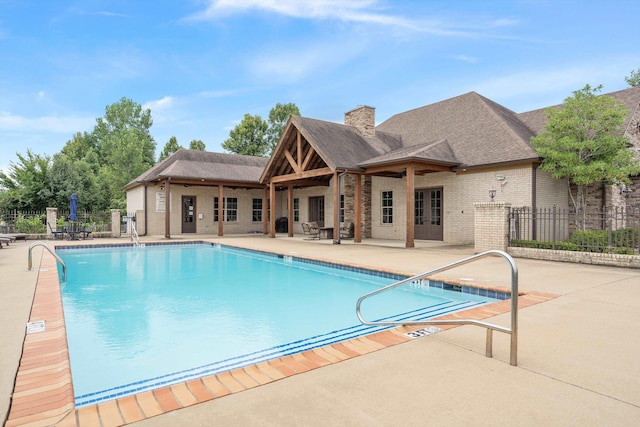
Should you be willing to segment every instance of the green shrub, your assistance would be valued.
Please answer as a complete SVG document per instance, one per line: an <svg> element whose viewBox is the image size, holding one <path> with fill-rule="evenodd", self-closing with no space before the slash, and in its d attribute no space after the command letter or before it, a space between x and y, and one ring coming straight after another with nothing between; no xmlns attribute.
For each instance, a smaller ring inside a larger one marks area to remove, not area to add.
<svg viewBox="0 0 640 427"><path fill-rule="evenodd" d="M42 234L46 233L45 214L35 216L29 217L28 218L22 215L20 215L16 220L15 226L16 228L16 232L20 233L33 234Z"/></svg>
<svg viewBox="0 0 640 427"><path fill-rule="evenodd" d="M611 236L611 245L609 245L609 232L606 230L594 230L576 231L570 237L568 242L560 241L555 242L555 250L578 251L600 253L625 254L631 255L635 254L634 248L640 247L640 231L636 228L626 228L612 231ZM539 241L531 240L513 239L509 244L514 247L524 247L538 249L554 249L554 243L550 241Z"/></svg>

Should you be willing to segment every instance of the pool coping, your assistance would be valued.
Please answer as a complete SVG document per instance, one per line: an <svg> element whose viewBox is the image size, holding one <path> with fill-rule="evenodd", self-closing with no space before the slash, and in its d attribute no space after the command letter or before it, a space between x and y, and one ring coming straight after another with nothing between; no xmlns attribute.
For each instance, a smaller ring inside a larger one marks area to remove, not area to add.
<svg viewBox="0 0 640 427"><path fill-rule="evenodd" d="M72 426L98 425L107 426L124 425L249 389L312 370L413 340L405 333L423 328L423 326L401 326L322 347L213 375L79 408L75 408L60 286L55 258L50 253L43 253L29 322L46 321L45 331L26 335L6 426L41 426L45 425ZM484 319L510 311L510 299L493 303L435 318L437 319ZM522 308L556 298L555 294L520 291L517 307ZM364 266L319 259L313 259L317 262L368 270L374 270ZM376 271L407 277L409 275L377 268ZM87 247L130 246L126 245L82 245ZM438 325L443 331L459 325ZM477 285L472 282L458 281L466 286ZM256 251L271 254L289 256L275 252ZM190 244L184 241L164 244ZM503 293L505 288L494 287ZM245 249L231 245L225 245L233 248ZM210 243L202 240L194 243ZM445 279L449 284L455 280ZM493 287L480 286L489 289Z"/></svg>

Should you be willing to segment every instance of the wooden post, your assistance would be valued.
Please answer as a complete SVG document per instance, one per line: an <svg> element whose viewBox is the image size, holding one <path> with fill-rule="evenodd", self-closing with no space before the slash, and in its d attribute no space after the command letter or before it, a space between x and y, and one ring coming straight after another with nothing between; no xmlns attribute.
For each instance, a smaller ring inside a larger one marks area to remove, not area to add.
<svg viewBox="0 0 640 427"><path fill-rule="evenodd" d="M339 243L340 221L340 215L339 217L340 209L340 180L339 176L338 171L335 171L333 175L334 184L333 197L333 205L334 209L333 216L333 243L335 244Z"/></svg>
<svg viewBox="0 0 640 427"><path fill-rule="evenodd" d="M355 175L355 191L354 230L354 243L361 243L362 233L362 211L362 181L361 183L362 175Z"/></svg>
<svg viewBox="0 0 640 427"><path fill-rule="evenodd" d="M406 167L406 246L408 248L412 248L415 246L414 239L414 213L415 195L414 172L413 164Z"/></svg>
<svg viewBox="0 0 640 427"><path fill-rule="evenodd" d="M288 188L288 237L292 237L294 236L293 229L293 223L294 225L293 216L293 185L289 183Z"/></svg>
<svg viewBox="0 0 640 427"><path fill-rule="evenodd" d="M270 210L269 226L270 228L269 235L272 239L276 237L275 232L275 204L276 206L275 197L275 185L272 181L269 185L270 197Z"/></svg>

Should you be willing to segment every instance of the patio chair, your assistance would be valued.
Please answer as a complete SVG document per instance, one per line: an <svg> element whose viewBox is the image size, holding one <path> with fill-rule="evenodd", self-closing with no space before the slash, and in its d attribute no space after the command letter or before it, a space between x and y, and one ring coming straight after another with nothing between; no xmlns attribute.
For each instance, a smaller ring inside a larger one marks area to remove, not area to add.
<svg viewBox="0 0 640 427"><path fill-rule="evenodd" d="M85 239L92 239L92 233L95 229L96 225L95 221L91 226L90 228L84 228L84 227L80 230L82 234L82 238Z"/></svg>
<svg viewBox="0 0 640 427"><path fill-rule="evenodd" d="M303 222L301 224L303 231L304 234L310 236L310 239L319 239L320 237L320 230L316 223L311 223Z"/></svg>
<svg viewBox="0 0 640 427"><path fill-rule="evenodd" d="M64 238L64 230L58 230L54 231L49 223L47 221L47 225L49 229L49 230L53 237L53 239L59 240L63 240Z"/></svg>
<svg viewBox="0 0 640 427"><path fill-rule="evenodd" d="M346 221L343 226L340 227L340 238L353 238L354 234L354 226L353 222L349 221Z"/></svg>

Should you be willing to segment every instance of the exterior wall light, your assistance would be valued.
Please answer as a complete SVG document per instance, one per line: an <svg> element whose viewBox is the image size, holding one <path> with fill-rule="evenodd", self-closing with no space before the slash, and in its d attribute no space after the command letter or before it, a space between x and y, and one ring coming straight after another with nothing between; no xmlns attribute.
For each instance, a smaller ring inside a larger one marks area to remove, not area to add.
<svg viewBox="0 0 640 427"><path fill-rule="evenodd" d="M496 195L496 189L490 189L489 192L490 200L493 202Z"/></svg>

